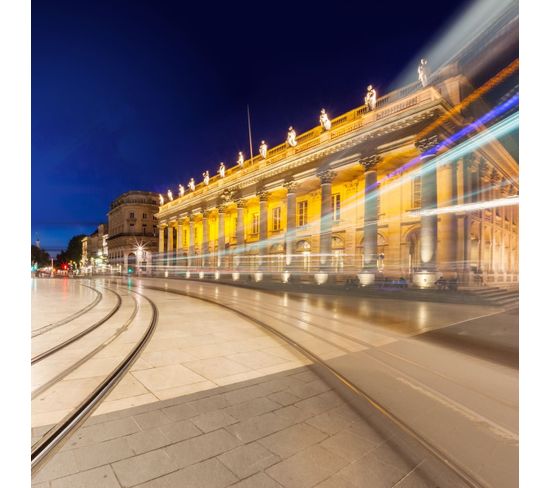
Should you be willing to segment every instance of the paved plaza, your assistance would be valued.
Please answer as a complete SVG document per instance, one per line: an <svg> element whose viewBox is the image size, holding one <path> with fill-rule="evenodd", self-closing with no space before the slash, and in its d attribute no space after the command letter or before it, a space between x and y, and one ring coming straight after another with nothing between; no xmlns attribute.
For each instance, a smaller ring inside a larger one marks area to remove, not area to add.
<svg viewBox="0 0 550 488"><path fill-rule="evenodd" d="M517 369L476 356L452 343L445 346L422 336L465 326L486 316L505 318L500 311L480 307L339 296L280 294L216 284L167 279L108 279L88 280L36 280L33 284L33 356L100 320L117 308L102 324L77 341L32 366L32 444L40 440L43 435L81 402L121 360L144 333L152 315L150 300L158 309L158 321L152 338L128 372L83 425L67 439L62 448L33 477L33 487L228 487L411 487L462 486L463 482L366 400L351 399L340 383L329 382L324 370L312 369L313 362L272 332L280 333L316 356L440 448L490 480L499 479L500 486L512 485L517 470L512 461L517 451ZM53 312L40 297L42 291L50 299L85 287L77 304L63 303ZM98 296L88 286L99 291L103 298L85 313L64 324L63 315L74 315L94 302Z"/></svg>

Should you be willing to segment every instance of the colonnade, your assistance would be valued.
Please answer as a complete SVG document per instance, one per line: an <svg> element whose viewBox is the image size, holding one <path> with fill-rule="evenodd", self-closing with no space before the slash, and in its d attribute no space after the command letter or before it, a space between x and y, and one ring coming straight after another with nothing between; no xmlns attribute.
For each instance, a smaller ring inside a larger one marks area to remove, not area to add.
<svg viewBox="0 0 550 488"><path fill-rule="evenodd" d="M214 207L203 207L191 212L181 214L169 221L162 222L159 238L159 252L166 256L165 264L214 270L272 272L267 255L274 239L269 239L268 218L268 203L272 189L261 188L249 198L240 196L231 201L227 200ZM410 278L418 287L431 287L440 276L459 277L461 282L470 283L473 274L482 272L486 275L513 270L512 241L517 233L517 217L511 219L517 208L503 207L501 212L495 209L462 213L452 212L439 214L422 212L417 224L420 237L419 262ZM495 199L515 191L508 181L503 187L502 179L494 167L477 157L466 157L439 165L437 169L422 171L433 159L432 150L437 144L437 138L432 137L417 142L421 156L421 211L429 211L445 206ZM363 239L361 249L362 267L345 272L357 275L362 285L372 284L380 273L378 249L380 195L379 170L382 160L380 155L375 154L358 160L364 171L363 220L361 228ZM316 173L320 191L320 206L318 232L319 245L313 273L331 272L333 230L332 183L338 172L332 169L322 169ZM284 182L286 214L285 232L275 240L284 243L284 271L292 273L297 241L297 193L300 181L290 180ZM258 234L246 236L245 211L252 197L258 200ZM226 236L227 215L236 216L234 235ZM198 223L202 228L201 248L197 250L196 233ZM210 220L216 223L218 237L214 240L210 234ZM508 258L505 254L504 239L508 241ZM486 245L484 235L490 235L490 245ZM254 265L250 264L252 248L254 253ZM166 243L164 233L165 227L169 229ZM176 228L175 247L173 233ZM497 248L497 232L500 244ZM476 231L479 237L475 240Z"/></svg>

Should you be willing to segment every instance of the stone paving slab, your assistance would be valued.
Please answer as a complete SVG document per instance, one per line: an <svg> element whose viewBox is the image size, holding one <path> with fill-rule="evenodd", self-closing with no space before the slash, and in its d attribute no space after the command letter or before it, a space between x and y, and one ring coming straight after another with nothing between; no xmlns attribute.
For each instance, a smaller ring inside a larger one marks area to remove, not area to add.
<svg viewBox="0 0 550 488"><path fill-rule="evenodd" d="M42 488L72 487L117 488L159 488L182 487L221 488L228 486L247 488L370 487L461 486L453 482L436 484L422 473L423 455L404 456L400 453L393 429L382 430L357 414L342 398L306 366L268 376L154 403L92 417L83 426L33 479L33 485ZM42 428L36 430L33 435L43 432Z"/></svg>

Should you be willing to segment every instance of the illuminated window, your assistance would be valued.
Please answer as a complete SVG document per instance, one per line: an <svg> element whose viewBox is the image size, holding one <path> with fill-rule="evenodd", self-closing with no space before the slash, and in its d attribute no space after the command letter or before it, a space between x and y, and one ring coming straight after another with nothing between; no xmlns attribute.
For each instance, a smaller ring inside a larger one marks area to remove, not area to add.
<svg viewBox="0 0 550 488"><path fill-rule="evenodd" d="M332 197L332 211L333 221L339 221L340 219L340 215L341 203L340 194L333 194Z"/></svg>
<svg viewBox="0 0 550 488"><path fill-rule="evenodd" d="M257 213L252 215L252 223L251 234L258 234L259 232L259 214Z"/></svg>
<svg viewBox="0 0 550 488"><path fill-rule="evenodd" d="M421 176L417 176L412 179L411 200L411 208L421 208L421 193L422 189L421 182Z"/></svg>
<svg viewBox="0 0 550 488"><path fill-rule="evenodd" d="M281 228L281 207L277 207L272 210L272 230L275 231L279 231Z"/></svg>
<svg viewBox="0 0 550 488"><path fill-rule="evenodd" d="M308 221L307 210L308 212L308 204L307 200L302 201L298 202L298 225L301 226L307 225Z"/></svg>

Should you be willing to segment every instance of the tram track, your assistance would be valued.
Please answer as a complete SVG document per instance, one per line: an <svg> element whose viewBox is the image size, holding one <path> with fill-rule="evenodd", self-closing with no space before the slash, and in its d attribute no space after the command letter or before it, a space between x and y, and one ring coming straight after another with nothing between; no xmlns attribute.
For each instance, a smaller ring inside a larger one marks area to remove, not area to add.
<svg viewBox="0 0 550 488"><path fill-rule="evenodd" d="M190 297L220 306L250 321L279 338L302 354L320 368L348 392L352 393L358 398L366 402L402 431L412 438L436 459L450 470L468 486L474 488L480 488L487 486L477 479L468 469L457 463L432 443L377 401L362 388L354 382L339 372L319 356L302 345L295 340L248 312L236 307L232 304L223 303L214 298L185 290L170 288L166 283L164 287L143 284L139 285L144 289Z"/></svg>
<svg viewBox="0 0 550 488"><path fill-rule="evenodd" d="M37 336L41 335L62 325L69 323L88 312L100 303L103 298L103 294L98 290L88 285L83 284L79 283L79 285L90 289L96 293L96 298L89 304L78 311L60 320L50 324L44 326L32 331L31 336L33 338Z"/></svg>
<svg viewBox="0 0 550 488"><path fill-rule="evenodd" d="M125 332L134 320L139 310L139 304L134 296L130 295L134 303L134 307L132 313L122 326L117 329L115 333L101 344L70 366L59 373L51 379L31 392L31 400L33 400L73 372L109 345L124 332Z"/></svg>
<svg viewBox="0 0 550 488"><path fill-rule="evenodd" d="M151 307L152 315L146 331L140 340L124 358L98 386L70 413L54 426L38 441L31 447L31 470L33 475L37 473L47 460L57 452L72 433L76 431L100 404L130 369L150 340L157 326L159 312L155 303L148 297L134 290L130 291L144 298Z"/></svg>
<svg viewBox="0 0 550 488"><path fill-rule="evenodd" d="M114 294L116 299L116 304L106 315L99 320L95 322L90 326L71 337L36 355L31 358L31 366L48 357L82 338L109 320L120 308L122 304L122 299L119 293L109 288L105 288Z"/></svg>

